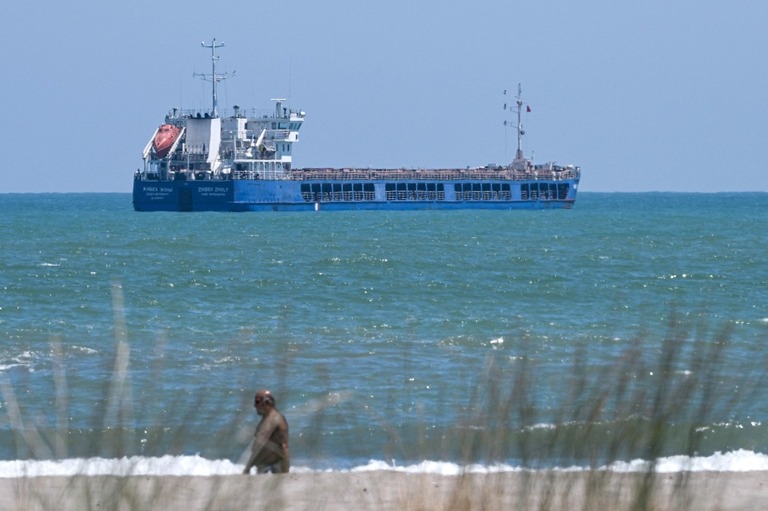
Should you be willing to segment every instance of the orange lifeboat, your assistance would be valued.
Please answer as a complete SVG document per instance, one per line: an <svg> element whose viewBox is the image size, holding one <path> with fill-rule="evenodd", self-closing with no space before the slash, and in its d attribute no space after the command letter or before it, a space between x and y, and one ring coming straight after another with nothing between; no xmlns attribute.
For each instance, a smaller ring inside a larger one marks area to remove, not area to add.
<svg viewBox="0 0 768 511"><path fill-rule="evenodd" d="M158 129L153 141L153 147L157 158L162 158L166 156L179 135L181 129L176 126L169 124L163 124Z"/></svg>

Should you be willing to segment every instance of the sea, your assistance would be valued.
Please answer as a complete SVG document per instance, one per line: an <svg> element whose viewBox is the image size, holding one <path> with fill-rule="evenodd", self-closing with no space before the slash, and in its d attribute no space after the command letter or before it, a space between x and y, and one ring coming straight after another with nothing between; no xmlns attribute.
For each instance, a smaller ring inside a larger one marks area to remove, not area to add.
<svg viewBox="0 0 768 511"><path fill-rule="evenodd" d="M768 470L768 396L763 375L768 359L768 193L598 193L582 192L573 210L247 213L135 213L130 194L0 194L0 477L82 474L215 475L241 473L258 418L252 405L255 391L270 388L289 423L294 472L384 470L438 473L604 468L620 471Z"/></svg>

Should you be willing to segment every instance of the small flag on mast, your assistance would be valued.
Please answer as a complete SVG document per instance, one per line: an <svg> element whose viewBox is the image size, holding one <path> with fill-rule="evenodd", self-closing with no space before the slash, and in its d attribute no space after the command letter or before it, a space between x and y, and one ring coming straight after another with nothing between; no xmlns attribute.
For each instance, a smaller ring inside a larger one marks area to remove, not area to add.
<svg viewBox="0 0 768 511"><path fill-rule="evenodd" d="M527 112L531 112L531 110L530 106L526 106L526 110Z"/></svg>

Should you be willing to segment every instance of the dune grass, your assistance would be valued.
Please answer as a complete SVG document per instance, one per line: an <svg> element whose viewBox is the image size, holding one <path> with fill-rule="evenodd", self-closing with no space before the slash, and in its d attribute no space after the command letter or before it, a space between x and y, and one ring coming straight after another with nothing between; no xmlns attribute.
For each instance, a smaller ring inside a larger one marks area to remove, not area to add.
<svg viewBox="0 0 768 511"><path fill-rule="evenodd" d="M389 489L379 474L355 479L370 482L358 491L357 503L374 510L394 506L404 510L439 509L502 509L512 491L516 509L545 510L561 509L654 511L662 509L701 509L701 502L688 488L689 471L662 474L657 469L658 460L673 453L692 457L713 446L708 444L708 426L732 420L734 410L761 389L764 357L756 352L747 365L741 382L724 373L722 359L733 355L729 328L713 332L703 326L686 325L672 318L663 340L640 334L626 347L618 349L612 362L597 367L588 363L588 344L577 348L571 364L556 381L541 382L536 359L522 344L514 364L497 357L489 357L471 393L471 406L449 436L443 452L429 452L436 444L417 440L416 447L423 459L445 459L446 453L458 453L464 470L439 488L428 476L410 475L412 484ZM22 477L14 484L25 507L60 510L63 501L74 509L152 509L162 498L172 502L174 492L189 493L186 481L172 478L115 477L72 478L67 490L52 494ZM115 353L111 380L106 383L99 411L104 429L114 433L94 440L109 444L96 446L100 452L113 457L135 455L137 441L130 426L138 405L132 393L129 347L120 286L113 286ZM0 383L7 419L16 436L18 456L36 459L61 459L69 456L68 388L60 338L51 340L56 414L55 428L41 428L26 416L13 388L6 380ZM304 477L306 485L324 484L323 474L301 474L255 479L250 483L270 490L270 502L250 503L252 509L282 509L292 502L289 481ZM241 499L228 485L226 478L207 478L205 494L197 494L194 509L220 509ZM415 445L394 426L381 424L389 453L370 453L371 458L391 459L391 453L413 450ZM226 421L212 436L228 442L241 436L251 408L243 403L243 413ZM474 474L470 468L475 463L491 465L513 461L522 469L512 474ZM311 431L324 431L327 410L335 404L331 399L316 406L311 417ZM641 470L620 476L609 466L637 459L645 460ZM173 431L169 451L181 452L185 442L185 431ZM323 451L321 435L303 439L302 448ZM560 389L554 399L542 400L542 387ZM283 364L285 381L275 383L287 386L290 359ZM325 509L321 497L305 508ZM576 472L560 470L572 466L587 467ZM718 509L718 502L712 501L710 509ZM182 416L195 410L177 411Z"/></svg>

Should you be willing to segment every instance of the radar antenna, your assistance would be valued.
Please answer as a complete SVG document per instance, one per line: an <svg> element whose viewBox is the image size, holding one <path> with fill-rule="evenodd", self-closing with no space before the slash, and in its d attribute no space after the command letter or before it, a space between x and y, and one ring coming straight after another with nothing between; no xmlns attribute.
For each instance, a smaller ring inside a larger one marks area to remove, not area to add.
<svg viewBox="0 0 768 511"><path fill-rule="evenodd" d="M215 37L209 45L204 42L201 43L202 47L209 48L211 49L212 72L210 74L202 73L193 73L193 76L201 78L212 83L212 117L218 117L217 87L218 83L236 74L236 72L220 74L216 74L216 63L220 57L216 55L215 51L216 49L224 46L224 43L217 43Z"/></svg>

